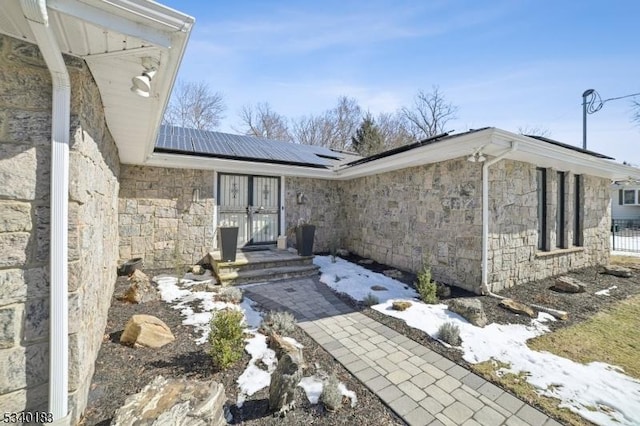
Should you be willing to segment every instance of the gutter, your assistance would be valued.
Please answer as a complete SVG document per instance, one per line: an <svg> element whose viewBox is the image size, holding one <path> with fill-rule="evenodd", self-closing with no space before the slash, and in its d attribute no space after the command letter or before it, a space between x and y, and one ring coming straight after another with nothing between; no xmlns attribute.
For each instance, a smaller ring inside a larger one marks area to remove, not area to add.
<svg viewBox="0 0 640 426"><path fill-rule="evenodd" d="M52 81L52 124L51 183L50 257L50 299L49 378L49 400L48 411L53 414L53 425L67 425L71 422L68 410L68 263L68 213L69 157L70 101L70 81L66 66L54 34L49 24L46 4L46 0L21 0L21 6L42 55L50 72Z"/></svg>
<svg viewBox="0 0 640 426"><path fill-rule="evenodd" d="M518 143L514 141L511 142L511 147L491 160L484 162L482 168L482 277L481 290L482 294L486 294L493 295L488 285L488 245L489 223L489 212L488 205L489 199L488 195L489 187L489 167L505 158L509 154L517 150Z"/></svg>

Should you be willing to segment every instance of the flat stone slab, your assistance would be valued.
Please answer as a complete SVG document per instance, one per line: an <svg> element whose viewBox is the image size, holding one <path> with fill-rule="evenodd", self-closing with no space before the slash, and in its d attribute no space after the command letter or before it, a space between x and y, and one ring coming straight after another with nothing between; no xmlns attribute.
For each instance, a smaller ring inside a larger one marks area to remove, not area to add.
<svg viewBox="0 0 640 426"><path fill-rule="evenodd" d="M522 303L516 301L512 299L502 299L499 305L504 308L509 310L514 313L519 314L526 315L532 318L536 318L537 316L534 310L530 307Z"/></svg>
<svg viewBox="0 0 640 426"><path fill-rule="evenodd" d="M624 278L628 278L632 276L632 272L631 269L624 267L616 265L608 265L603 267L603 273L606 274Z"/></svg>
<svg viewBox="0 0 640 426"><path fill-rule="evenodd" d="M561 276L556 278L554 286L551 288L555 291L567 293L579 293L584 292L586 288L586 284L581 281L571 277L565 276Z"/></svg>

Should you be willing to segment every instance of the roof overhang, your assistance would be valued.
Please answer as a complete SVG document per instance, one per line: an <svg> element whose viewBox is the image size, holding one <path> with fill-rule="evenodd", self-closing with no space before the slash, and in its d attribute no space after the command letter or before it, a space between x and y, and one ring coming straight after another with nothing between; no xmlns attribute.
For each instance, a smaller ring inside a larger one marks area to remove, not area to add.
<svg viewBox="0 0 640 426"><path fill-rule="evenodd" d="M56 36L57 42L62 52L85 60L95 80L101 95L107 126L117 145L121 163L143 164L153 150L160 124L188 41L194 18L155 2L144 0L46 0L48 22ZM2 3L3 12L0 16L0 32L15 38L35 43L35 39L22 12L19 1L9 0ZM139 75L144 71L143 58L147 58L158 64L156 73L151 83L151 92L147 99L130 92L133 77Z"/></svg>
<svg viewBox="0 0 640 426"><path fill-rule="evenodd" d="M640 180L640 169L617 163L611 160L596 157L591 154L551 144L529 137L494 128L489 128L482 130L463 134L387 156L382 156L374 160L353 165L344 165L331 169L322 169L289 165L269 164L256 162L161 153L153 153L146 164L154 166L206 169L227 172L253 174L258 170L262 174L342 180L347 180L372 175L469 156L480 149L485 156L494 157L500 155L512 146L512 142L517 142L517 149L509 153L503 158L534 164L539 167L553 168L557 170L600 177L615 181Z"/></svg>

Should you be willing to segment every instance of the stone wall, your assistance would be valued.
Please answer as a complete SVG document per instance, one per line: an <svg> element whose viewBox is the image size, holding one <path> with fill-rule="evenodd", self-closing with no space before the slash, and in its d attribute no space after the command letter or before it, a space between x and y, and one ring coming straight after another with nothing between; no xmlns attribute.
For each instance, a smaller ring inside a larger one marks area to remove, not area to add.
<svg viewBox="0 0 640 426"><path fill-rule="evenodd" d="M345 236L348 225L346 210L342 207L343 191L343 182L308 178L285 177L285 228L283 232L287 237L288 245L295 248L295 228L301 220L316 225L314 244L314 252L328 252L332 245L342 246L346 244ZM298 199L298 194L302 194L302 201Z"/></svg>
<svg viewBox="0 0 640 426"><path fill-rule="evenodd" d="M50 74L36 46L0 35L0 182L0 318L0 365L4 366L0 379L0 405L6 412L37 409L46 411L48 398L49 303L49 264L51 136L51 85ZM72 84L71 116L69 214L69 368L69 401L74 420L78 419L85 405L95 360L106 324L106 317L115 281L115 268L117 260L117 204L119 163L115 144L105 125L99 92L87 67L82 60L65 57Z"/></svg>
<svg viewBox="0 0 640 426"><path fill-rule="evenodd" d="M582 234L582 247L574 247L574 181L571 173L565 175L565 248L556 248L557 235L556 220L558 177L555 169L547 169L547 244L546 251L538 251L537 185L535 165L509 160L504 160L490 167L490 221L488 282L493 291L564 273L569 270L607 263L609 256L610 211L609 180L583 175L582 197L583 201Z"/></svg>
<svg viewBox="0 0 640 426"><path fill-rule="evenodd" d="M213 225L214 210L213 171L136 166L122 165L119 205L120 260L125 261L132 258L142 257L146 268L170 268L197 263L213 249L214 230Z"/></svg>
<svg viewBox="0 0 640 426"><path fill-rule="evenodd" d="M421 269L425 260L431 265L433 275L436 280L471 290L475 289L480 281L481 231L481 165L461 159L453 159L445 162L415 167L344 182L345 194L341 203L349 220L347 228L347 248L361 255L389 265L415 272Z"/></svg>

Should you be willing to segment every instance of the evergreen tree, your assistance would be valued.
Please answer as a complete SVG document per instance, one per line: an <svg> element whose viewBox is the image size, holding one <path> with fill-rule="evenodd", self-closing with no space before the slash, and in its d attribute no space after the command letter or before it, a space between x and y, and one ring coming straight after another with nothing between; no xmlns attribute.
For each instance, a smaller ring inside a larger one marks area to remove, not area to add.
<svg viewBox="0 0 640 426"><path fill-rule="evenodd" d="M380 131L373 118L369 113L364 118L360 126L357 130L355 136L352 137L352 147L359 155L368 156L384 151L384 139Z"/></svg>

